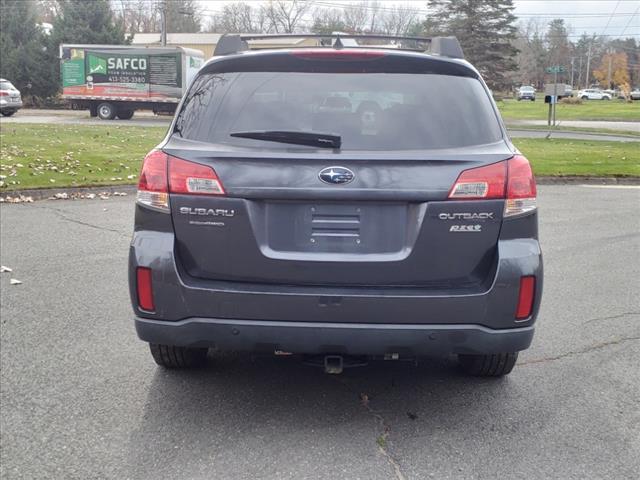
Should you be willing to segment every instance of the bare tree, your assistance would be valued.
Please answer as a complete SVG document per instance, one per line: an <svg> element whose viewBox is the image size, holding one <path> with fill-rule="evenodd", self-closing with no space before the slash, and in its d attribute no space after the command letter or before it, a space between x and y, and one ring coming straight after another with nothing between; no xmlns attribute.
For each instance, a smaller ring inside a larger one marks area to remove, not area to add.
<svg viewBox="0 0 640 480"><path fill-rule="evenodd" d="M344 7L343 14L344 14L343 18L345 29L352 33L360 33L366 30L369 18L368 2L361 2L354 4L350 4Z"/></svg>
<svg viewBox="0 0 640 480"><path fill-rule="evenodd" d="M117 17L122 24L125 32L133 34L138 33L151 33L160 31L160 14L158 2L143 0L112 0L112 5Z"/></svg>
<svg viewBox="0 0 640 480"><path fill-rule="evenodd" d="M269 0L265 7L265 14L270 24L270 28L277 33L294 33L305 15L309 10L312 4L303 0Z"/></svg>
<svg viewBox="0 0 640 480"><path fill-rule="evenodd" d="M418 19L418 13L415 8L410 5L399 5L385 11L381 19L381 25L383 33L391 35L406 35L409 31L416 23Z"/></svg>
<svg viewBox="0 0 640 480"><path fill-rule="evenodd" d="M252 5L242 2L236 2L225 5L221 13L214 15L207 30L219 33L260 33L269 31L266 13L264 6L253 7Z"/></svg>
<svg viewBox="0 0 640 480"><path fill-rule="evenodd" d="M345 26L343 11L339 9L316 8L313 12L312 17L313 25L311 29L312 33L325 34L329 34L335 31L347 31L352 34L352 30L351 30Z"/></svg>

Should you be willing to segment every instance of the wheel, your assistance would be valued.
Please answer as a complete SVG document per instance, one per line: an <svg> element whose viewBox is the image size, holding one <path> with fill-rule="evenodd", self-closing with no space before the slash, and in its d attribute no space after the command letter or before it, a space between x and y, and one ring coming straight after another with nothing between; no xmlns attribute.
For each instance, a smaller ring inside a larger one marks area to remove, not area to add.
<svg viewBox="0 0 640 480"><path fill-rule="evenodd" d="M128 120L132 118L134 114L134 110L130 109L132 110L118 110L117 114L117 118L121 119L122 120Z"/></svg>
<svg viewBox="0 0 640 480"><path fill-rule="evenodd" d="M509 374L512 370L518 357L518 352L480 355L458 355L459 362L464 372L470 375L488 377L495 377Z"/></svg>
<svg viewBox="0 0 640 480"><path fill-rule="evenodd" d="M588 100L589 98L589 97L585 95L586 96L582 96L581 99L584 100Z"/></svg>
<svg viewBox="0 0 640 480"><path fill-rule="evenodd" d="M5 110L1 111L2 116L6 116L7 117L11 116L16 113L16 110Z"/></svg>
<svg viewBox="0 0 640 480"><path fill-rule="evenodd" d="M114 106L110 103L105 103L98 104L97 113L98 117L103 120L111 120L115 117L116 113Z"/></svg>
<svg viewBox="0 0 640 480"><path fill-rule="evenodd" d="M602 98L602 100L609 101L610 99L610 97L606 97L606 96Z"/></svg>
<svg viewBox="0 0 640 480"><path fill-rule="evenodd" d="M151 353L156 364L166 368L191 368L199 366L205 362L208 348L193 348L165 345L153 344L149 344Z"/></svg>
<svg viewBox="0 0 640 480"><path fill-rule="evenodd" d="M535 102L535 98L532 98L531 101L534 102Z"/></svg>

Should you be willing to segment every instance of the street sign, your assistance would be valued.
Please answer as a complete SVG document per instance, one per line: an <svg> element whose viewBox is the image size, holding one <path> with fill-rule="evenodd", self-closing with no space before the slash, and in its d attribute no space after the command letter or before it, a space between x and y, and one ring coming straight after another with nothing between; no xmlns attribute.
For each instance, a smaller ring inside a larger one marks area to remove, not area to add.
<svg viewBox="0 0 640 480"><path fill-rule="evenodd" d="M565 66L559 65L553 65L555 66L548 67L546 68L546 72L550 74L566 73L566 69Z"/></svg>

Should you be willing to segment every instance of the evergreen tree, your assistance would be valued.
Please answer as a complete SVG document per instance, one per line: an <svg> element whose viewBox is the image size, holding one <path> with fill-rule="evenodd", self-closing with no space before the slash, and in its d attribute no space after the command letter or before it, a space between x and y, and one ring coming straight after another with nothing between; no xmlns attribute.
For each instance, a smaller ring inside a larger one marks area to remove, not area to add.
<svg viewBox="0 0 640 480"><path fill-rule="evenodd" d="M0 75L13 83L27 99L29 96L46 97L53 95L57 91L58 85L55 67L57 63L57 56L51 54L46 47L47 37L37 22L37 14L35 0L0 0Z"/></svg>
<svg viewBox="0 0 640 480"><path fill-rule="evenodd" d="M509 87L508 74L517 68L515 60L517 50L513 45L516 35L514 8L512 0L429 0L429 6L432 13L423 25L429 35L455 35L460 42L466 57L481 73L491 88L497 89Z"/></svg>
<svg viewBox="0 0 640 480"><path fill-rule="evenodd" d="M568 32L563 19L554 19L549 24L548 30L546 34L546 38L548 50L547 66L558 65L568 67L571 61L572 43L569 41Z"/></svg>
<svg viewBox="0 0 640 480"><path fill-rule="evenodd" d="M122 45L126 43L123 25L116 18L111 8L109 0L58 0L59 8L59 13L54 20L52 36L53 46L56 50L60 43L92 44Z"/></svg>

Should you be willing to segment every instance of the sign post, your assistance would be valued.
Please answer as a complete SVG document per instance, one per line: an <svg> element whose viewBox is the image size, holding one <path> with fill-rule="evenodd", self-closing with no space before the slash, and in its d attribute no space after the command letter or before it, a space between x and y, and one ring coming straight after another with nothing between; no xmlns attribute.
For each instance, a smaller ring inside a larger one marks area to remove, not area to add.
<svg viewBox="0 0 640 480"><path fill-rule="evenodd" d="M554 75L554 84L553 91L549 105L548 125L551 126L551 125L556 126L556 105L558 101L558 74L563 74L567 72L565 66L559 65L554 65L546 68L546 73ZM564 90L562 93L564 94Z"/></svg>

